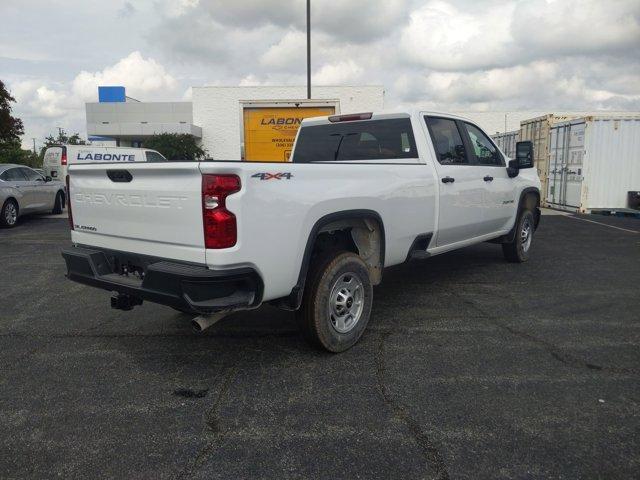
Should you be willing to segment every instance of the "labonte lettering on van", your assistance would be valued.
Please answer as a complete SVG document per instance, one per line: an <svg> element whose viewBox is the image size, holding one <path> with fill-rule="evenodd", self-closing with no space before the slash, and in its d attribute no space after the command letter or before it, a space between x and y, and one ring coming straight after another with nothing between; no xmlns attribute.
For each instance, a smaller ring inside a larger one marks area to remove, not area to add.
<svg viewBox="0 0 640 480"><path fill-rule="evenodd" d="M93 153L89 151L79 151L76 158L79 161L94 161L131 162L135 162L135 154L127 154L105 153Z"/></svg>

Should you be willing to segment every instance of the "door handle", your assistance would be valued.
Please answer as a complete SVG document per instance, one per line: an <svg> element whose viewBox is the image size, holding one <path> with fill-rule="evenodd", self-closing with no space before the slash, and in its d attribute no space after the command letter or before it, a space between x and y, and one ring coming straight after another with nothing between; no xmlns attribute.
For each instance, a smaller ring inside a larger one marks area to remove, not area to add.
<svg viewBox="0 0 640 480"><path fill-rule="evenodd" d="M494 178L491 176L486 176L482 179L486 182L490 182L493 181Z"/></svg>
<svg viewBox="0 0 640 480"><path fill-rule="evenodd" d="M452 183L456 180L453 178L448 176L441 179L442 183Z"/></svg>

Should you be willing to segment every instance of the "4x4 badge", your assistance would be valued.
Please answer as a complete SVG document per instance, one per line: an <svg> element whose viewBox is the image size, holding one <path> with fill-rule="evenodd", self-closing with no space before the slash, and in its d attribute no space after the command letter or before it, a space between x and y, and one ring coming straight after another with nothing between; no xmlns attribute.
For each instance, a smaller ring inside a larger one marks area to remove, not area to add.
<svg viewBox="0 0 640 480"><path fill-rule="evenodd" d="M261 180L270 180L274 179L278 180L285 179L289 180L294 176L290 173L286 172L287 173L257 173L253 175L252 174L252 178L258 178Z"/></svg>

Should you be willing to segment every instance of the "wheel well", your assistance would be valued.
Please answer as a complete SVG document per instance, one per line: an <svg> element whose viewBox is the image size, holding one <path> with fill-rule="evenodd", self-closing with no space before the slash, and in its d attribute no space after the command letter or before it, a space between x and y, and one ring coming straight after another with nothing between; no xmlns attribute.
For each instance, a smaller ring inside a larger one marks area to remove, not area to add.
<svg viewBox="0 0 640 480"><path fill-rule="evenodd" d="M520 208L525 208L530 210L535 211L535 209L539 207L540 203L540 196L539 192L535 191L530 191L525 193L522 199L520 204Z"/></svg>
<svg viewBox="0 0 640 480"><path fill-rule="evenodd" d="M8 197L2 205L4 205L6 202L11 201L16 205L16 208L19 214L19 204L17 200L13 197Z"/></svg>
<svg viewBox="0 0 640 480"><path fill-rule="evenodd" d="M535 224L533 228L537 228L540 218L540 211L539 207L540 203L540 192L535 188L531 188L522 192L520 198L512 229L507 234L489 241L492 243L508 243L512 241L516 233L516 227L520 213L525 208L531 210L534 214L534 220Z"/></svg>
<svg viewBox="0 0 640 480"><path fill-rule="evenodd" d="M518 211L520 211L525 208L533 212L534 216L534 228L537 229L540 219L541 214L540 209L540 192L536 190L531 190L524 193L520 203Z"/></svg>
<svg viewBox="0 0 640 480"><path fill-rule="evenodd" d="M384 266L385 250L385 236L384 225L381 218L374 210L349 210L326 215L318 220L311 229L306 243L297 283L292 289L291 293L286 297L272 301L274 305L289 310L297 310L301 305L307 274L312 261L320 254L332 250L346 250L358 254L368 267L372 284L376 285L380 283Z"/></svg>
<svg viewBox="0 0 640 480"><path fill-rule="evenodd" d="M320 228L314 242L311 256L312 262L315 257L328 251L347 250L360 256L368 268L372 284L377 286L381 281L384 258L382 229L380 223L377 219L352 217L354 218L343 218L327 223Z"/></svg>

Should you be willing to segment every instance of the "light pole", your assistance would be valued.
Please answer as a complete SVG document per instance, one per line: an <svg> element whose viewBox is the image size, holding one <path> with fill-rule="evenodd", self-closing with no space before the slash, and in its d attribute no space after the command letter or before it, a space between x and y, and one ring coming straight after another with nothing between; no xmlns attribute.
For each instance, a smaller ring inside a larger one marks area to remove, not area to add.
<svg viewBox="0 0 640 480"><path fill-rule="evenodd" d="M307 0L306 5L306 14L307 36L307 99L311 99L311 42L310 9L310 0Z"/></svg>

